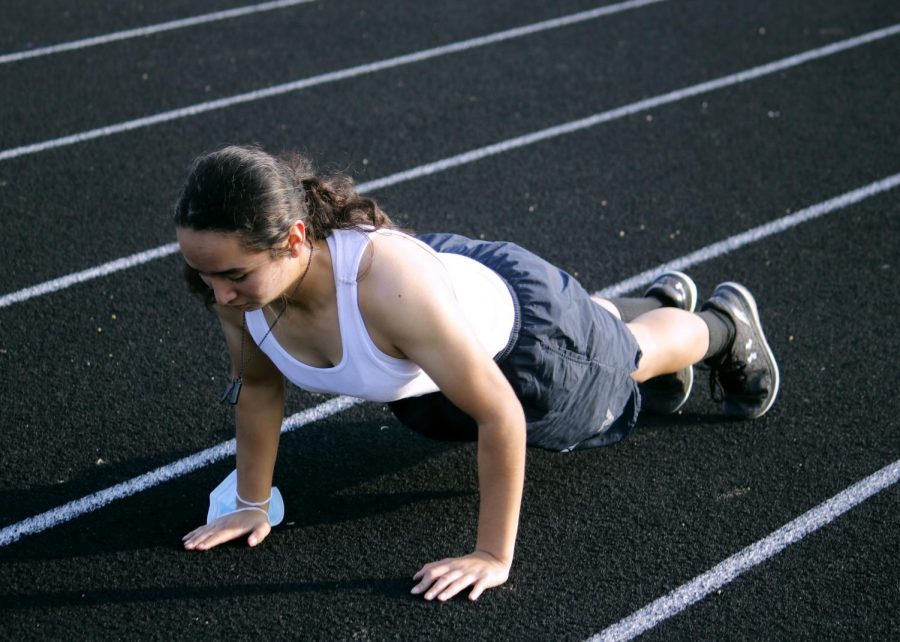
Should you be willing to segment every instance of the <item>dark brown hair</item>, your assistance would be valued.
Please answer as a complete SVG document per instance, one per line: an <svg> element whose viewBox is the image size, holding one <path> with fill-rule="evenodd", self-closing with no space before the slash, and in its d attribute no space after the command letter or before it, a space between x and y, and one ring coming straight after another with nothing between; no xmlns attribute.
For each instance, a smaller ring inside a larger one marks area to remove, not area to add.
<svg viewBox="0 0 900 642"><path fill-rule="evenodd" d="M298 220L305 221L308 237L313 241L327 237L331 230L366 227L393 227L392 222L373 200L359 195L351 178L340 173L324 176L318 175L309 159L296 153L276 157L255 146L230 146L202 156L195 160L175 207L174 221L177 226L199 231L208 230L239 233L243 246L249 250L276 252L287 238L291 225ZM208 304L214 303L213 292L202 280L197 272L185 265L184 276L190 288Z"/></svg>

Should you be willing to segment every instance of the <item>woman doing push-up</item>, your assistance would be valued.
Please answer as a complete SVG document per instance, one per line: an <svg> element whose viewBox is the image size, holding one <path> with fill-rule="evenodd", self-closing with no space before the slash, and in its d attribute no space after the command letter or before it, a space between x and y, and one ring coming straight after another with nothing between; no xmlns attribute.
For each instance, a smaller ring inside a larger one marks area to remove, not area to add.
<svg viewBox="0 0 900 642"><path fill-rule="evenodd" d="M470 600L507 580L513 558L521 501L527 444L563 452L621 441L635 425L639 411L674 413L687 401L693 381L693 364L705 363L720 388L726 416L750 420L767 412L777 396L780 376L763 333L754 299L743 285L722 282L696 313L697 291L690 277L678 272L663 273L640 298L604 299L591 296L573 277L513 243L480 241L445 233L413 237L397 229L373 200L358 195L351 180L343 175L318 176L301 156L275 157L255 147L228 147L196 159L177 204L174 218L188 282L218 314L231 358L233 380L225 395L237 408L236 488L207 523L184 536L184 548L202 551L244 535L256 547L271 532L273 474L284 411L284 378L306 390L347 395L389 404L401 423L436 439L476 440L480 503L474 550L424 565L413 577L412 593L443 601L467 589Z"/></svg>

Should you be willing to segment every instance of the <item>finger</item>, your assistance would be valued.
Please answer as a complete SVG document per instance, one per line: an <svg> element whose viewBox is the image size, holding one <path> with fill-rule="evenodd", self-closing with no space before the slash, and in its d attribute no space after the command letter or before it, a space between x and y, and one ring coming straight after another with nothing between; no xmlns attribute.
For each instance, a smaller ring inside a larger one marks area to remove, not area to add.
<svg viewBox="0 0 900 642"><path fill-rule="evenodd" d="M270 525L267 522L262 524L252 531L248 539L248 546L255 547L265 539L271 531Z"/></svg>
<svg viewBox="0 0 900 642"><path fill-rule="evenodd" d="M221 527L209 530L201 535L192 542L194 548L202 550L206 550L238 537L247 532L247 529L238 527L224 528Z"/></svg>
<svg viewBox="0 0 900 642"><path fill-rule="evenodd" d="M419 594L425 591L431 585L432 581L429 577L423 577L421 581L411 589L411 594Z"/></svg>
<svg viewBox="0 0 900 642"><path fill-rule="evenodd" d="M197 536L202 533L207 532L215 528L215 522L208 524L204 524L194 529L188 533L183 537L183 541Z"/></svg>
<svg viewBox="0 0 900 642"><path fill-rule="evenodd" d="M459 578L453 582L437 596L437 599L442 602L452 598L465 588L473 583L476 579L473 575L468 574Z"/></svg>
<svg viewBox="0 0 900 642"><path fill-rule="evenodd" d="M198 543L209 533L208 529L204 528L198 528L193 531L185 537L184 544L186 548L195 548Z"/></svg>
<svg viewBox="0 0 900 642"><path fill-rule="evenodd" d="M196 528L191 531L185 535L183 536L182 541L185 541L191 538L205 527L205 525Z"/></svg>
<svg viewBox="0 0 900 642"><path fill-rule="evenodd" d="M459 571L452 571L440 577L433 583L431 587L426 593L424 597L428 600L432 600L446 589L446 587L459 578L463 574Z"/></svg>
<svg viewBox="0 0 900 642"><path fill-rule="evenodd" d="M413 588L411 592L417 594L424 591L440 576L447 572L450 567L445 563L445 559L440 561L427 564L414 575L413 580L422 580Z"/></svg>
<svg viewBox="0 0 900 642"><path fill-rule="evenodd" d="M438 561L429 563L424 565L413 577L414 580L418 580L426 573L431 570L437 570L451 562L452 560L451 558L447 558Z"/></svg>
<svg viewBox="0 0 900 642"><path fill-rule="evenodd" d="M479 598L486 588L489 588L489 584L487 579L482 578L474 583L472 591L469 593L468 598L471 601L475 601Z"/></svg>
<svg viewBox="0 0 900 642"><path fill-rule="evenodd" d="M246 533L246 529L240 528L230 528L228 529L218 530L209 534L201 545L204 550L214 547L237 538Z"/></svg>

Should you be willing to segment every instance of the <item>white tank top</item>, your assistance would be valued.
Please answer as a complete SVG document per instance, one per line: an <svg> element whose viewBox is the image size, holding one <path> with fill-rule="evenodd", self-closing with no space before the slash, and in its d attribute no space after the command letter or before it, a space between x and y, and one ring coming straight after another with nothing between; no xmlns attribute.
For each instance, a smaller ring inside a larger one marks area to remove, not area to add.
<svg viewBox="0 0 900 642"><path fill-rule="evenodd" d="M296 359L283 348L271 333L266 337L268 325L262 310L248 311L245 315L248 330L255 341L278 369L294 384L309 391L348 395L372 401L385 402L436 392L438 388L428 375L410 360L395 358L379 350L369 336L358 305L357 284L359 266L364 250L373 234L403 234L396 231L381 231L333 230L327 239L333 265L342 348L342 360L332 367L321 368L310 366ZM493 271L474 260L460 255L436 252L420 241L407 237L433 255L445 266L461 309L479 341L492 356L506 349L514 323L514 304L506 283Z"/></svg>

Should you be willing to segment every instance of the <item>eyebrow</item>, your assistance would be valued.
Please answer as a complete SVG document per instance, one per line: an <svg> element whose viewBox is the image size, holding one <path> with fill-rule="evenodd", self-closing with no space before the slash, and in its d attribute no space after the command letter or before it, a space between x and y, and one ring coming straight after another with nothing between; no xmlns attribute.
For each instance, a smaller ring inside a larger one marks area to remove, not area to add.
<svg viewBox="0 0 900 642"><path fill-rule="evenodd" d="M230 268L226 270L208 273L202 273L210 276L224 276L233 274L238 273L248 272L250 268L241 268Z"/></svg>
<svg viewBox="0 0 900 642"><path fill-rule="evenodd" d="M248 267L235 267L224 270L212 272L206 272L198 270L185 260L185 264L191 269L204 276L225 276L247 272L254 268Z"/></svg>

